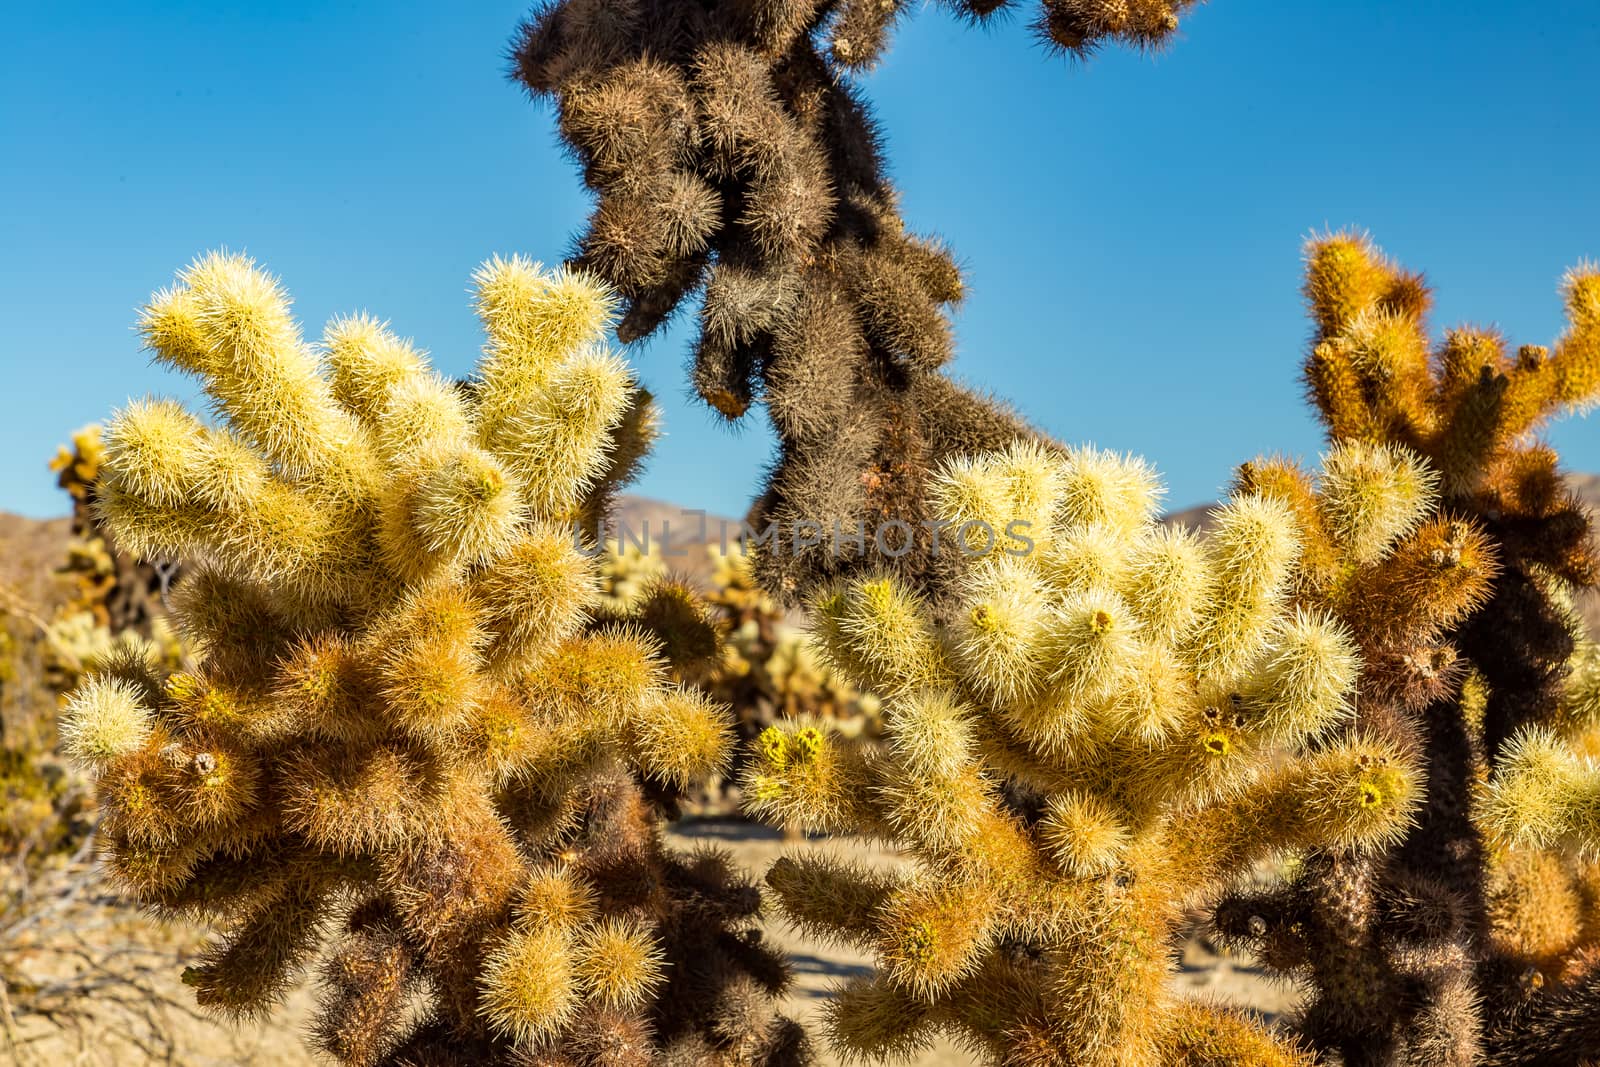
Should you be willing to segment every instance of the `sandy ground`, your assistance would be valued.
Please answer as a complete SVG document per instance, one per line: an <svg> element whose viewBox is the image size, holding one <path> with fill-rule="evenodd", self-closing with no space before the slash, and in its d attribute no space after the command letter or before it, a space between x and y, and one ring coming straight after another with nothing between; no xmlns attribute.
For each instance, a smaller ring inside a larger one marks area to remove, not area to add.
<svg viewBox="0 0 1600 1067"><path fill-rule="evenodd" d="M163 1012L172 1034L172 1044L139 1046L128 1039L125 1019L108 1014L82 1029L54 1032L40 1020L23 1017L17 1021L17 1034L26 1044L12 1052L0 1037L0 1064L46 1067L164 1063L193 1067L294 1067L316 1063L299 1038L314 1007L310 988L297 988L271 1019L234 1026L196 1018L175 1007ZM1216 955L1198 938L1189 941L1175 982L1188 994L1277 1016L1293 1007L1292 991L1272 982L1246 960ZM745 868L759 873L786 851L837 850L868 862L894 865L903 862L897 855L852 838L785 842L775 830L736 821L703 820L680 824L668 832L676 845L716 844L730 849ZM870 971L870 960L863 955L802 937L780 920L770 921L767 936L790 954L797 979L785 1011L816 1032L831 989L843 980ZM118 935L179 955L192 944L192 934L172 930L164 936L142 920L130 916ZM969 1053L942 1041L914 1061L916 1067L955 1067L973 1062ZM173 956L159 971L158 987L178 1004L187 1004L187 991L176 979L181 966ZM824 1048L820 1063L832 1066L840 1061Z"/></svg>

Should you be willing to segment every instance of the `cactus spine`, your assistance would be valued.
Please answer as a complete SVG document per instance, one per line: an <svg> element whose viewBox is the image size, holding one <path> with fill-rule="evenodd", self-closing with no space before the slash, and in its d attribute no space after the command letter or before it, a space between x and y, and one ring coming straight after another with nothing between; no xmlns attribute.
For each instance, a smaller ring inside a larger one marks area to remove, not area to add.
<svg viewBox="0 0 1600 1067"><path fill-rule="evenodd" d="M1220 508L1208 540L1155 524L1155 479L1141 462L1087 448L1056 454L1022 445L944 467L931 493L951 523L1027 521L1031 551L1018 540L973 553L945 608L936 610L892 575L845 581L816 604L817 627L833 660L884 696L888 751L878 753L813 729L769 729L745 790L752 811L785 822L878 835L904 846L917 861L910 875L890 878L831 859L787 857L770 870L767 881L791 921L876 952L877 972L846 987L831 1010L830 1035L843 1054L874 1058L898 1054L945 1030L992 1062L1072 1065L1305 1064L1293 1046L1238 1015L1177 1000L1168 987L1180 918L1261 859L1324 844L1363 852L1399 838L1422 785L1404 750L1377 734L1328 739L1348 715L1359 658L1347 630L1327 614L1291 606L1288 596L1301 546L1291 508L1268 495L1241 492Z"/></svg>
<svg viewBox="0 0 1600 1067"><path fill-rule="evenodd" d="M683 858L664 849L641 780L679 786L722 765L729 728L724 711L667 680L663 650L638 627L592 620L598 578L571 531L643 452L641 402L627 366L599 342L614 305L608 290L576 272L544 272L522 258L490 260L475 277L477 308L488 336L475 378L464 386L440 378L411 345L366 315L335 320L317 347L304 340L278 283L241 256L214 253L199 259L146 307L139 328L156 357L197 377L219 418L210 424L170 400L135 400L108 426L97 508L121 544L138 555L183 561L174 614L197 664L167 678L136 655L111 663L77 692L62 727L67 749L97 773L107 863L118 881L158 914L206 917L223 931L185 976L202 1005L232 1015L266 1012L312 954L325 949L315 1044L342 1064L642 1064L684 1056L708 1064L801 1062L805 1037L770 1007L787 973L750 933L759 898L715 853Z"/></svg>
<svg viewBox="0 0 1600 1067"><path fill-rule="evenodd" d="M514 75L531 93L554 99L561 132L598 199L574 261L616 286L626 304L618 335L625 341L649 335L695 293L703 294L691 376L706 403L731 421L763 400L781 439L781 455L751 516L757 528L866 530L866 538L835 553L825 539L801 550L759 554L758 575L765 588L792 602L835 573L893 568L920 585L940 580L942 558L920 531L904 554L898 537L885 552L871 534L887 518L918 530L930 516L924 497L926 475L948 457L991 449L1036 435L1005 407L958 385L939 370L953 354L948 311L962 299L963 281L952 255L939 241L909 233L885 170L876 124L852 77L875 63L912 5L895 0L562 0L539 6L514 45ZM1169 38L1189 0L1043 0L1035 24L1051 45L1082 54L1110 40L1148 47ZM961 0L947 6L980 23L1010 5L1002 0Z"/></svg>
<svg viewBox="0 0 1600 1067"><path fill-rule="evenodd" d="M1593 872L1543 845L1582 844L1581 771L1573 748L1588 744L1584 703L1581 671L1573 675L1574 628L1569 596L1600 578L1600 556L1583 509L1561 483L1555 453L1533 436L1547 419L1600 400L1600 274L1575 270L1563 284L1570 327L1553 349L1524 345L1513 357L1498 334L1463 327L1431 346L1425 318L1431 295L1421 279L1390 263L1363 235L1335 234L1310 243L1305 289L1317 329L1305 370L1309 391L1338 454L1377 476L1369 495L1384 495L1422 477L1438 483L1420 522L1401 535L1389 564L1371 564L1364 550L1371 533L1349 523L1344 507L1311 507L1305 477L1281 461L1246 465L1238 480L1294 505L1309 549L1295 599L1336 615L1356 638L1364 659L1355 729L1395 737L1426 759L1427 790L1417 823L1388 857L1355 858L1333 850L1312 855L1294 884L1268 895L1231 900L1218 914L1223 931L1252 944L1271 965L1309 980L1313 995L1302 1025L1315 1048L1339 1052L1347 1063L1443 1067L1580 1064L1598 1053L1579 1017L1600 1007L1600 977L1585 956L1581 916L1593 894Z"/></svg>

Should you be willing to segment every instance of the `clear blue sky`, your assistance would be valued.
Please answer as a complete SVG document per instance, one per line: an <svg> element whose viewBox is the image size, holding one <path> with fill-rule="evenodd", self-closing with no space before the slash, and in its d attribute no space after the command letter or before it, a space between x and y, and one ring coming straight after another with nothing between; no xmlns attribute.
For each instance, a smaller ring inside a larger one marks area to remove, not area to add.
<svg viewBox="0 0 1600 1067"><path fill-rule="evenodd" d="M1157 58L1107 52L1083 67L1045 57L1017 24L987 34L963 29L931 5L907 26L871 84L912 225L944 233L970 272L956 372L1006 397L1058 437L1147 454L1166 475L1174 507L1209 499L1236 463L1263 449L1314 454L1320 439L1302 404L1296 372L1307 330L1297 292L1300 240L1313 228L1359 224L1437 284L1439 323L1496 322L1520 343L1551 341L1561 323L1556 284L1566 266L1600 254L1600 13L1589 0L1511 6L1502 0L1215 0L1188 19L1183 41ZM62 0L9 6L0 131L0 508L41 516L67 510L43 463L70 430L149 390L190 396L188 383L149 368L130 330L136 306L198 251L221 245L247 250L284 278L313 334L331 314L365 308L391 320L454 374L469 369L479 341L464 289L474 264L495 251L558 260L588 203L555 141L550 114L504 80L502 52L526 2L85 4ZM764 423L731 435L685 397L681 331L631 353L645 381L664 398L668 433L639 491L727 514L741 514L771 448ZM1574 468L1600 471L1600 415L1565 423L1551 434Z"/></svg>

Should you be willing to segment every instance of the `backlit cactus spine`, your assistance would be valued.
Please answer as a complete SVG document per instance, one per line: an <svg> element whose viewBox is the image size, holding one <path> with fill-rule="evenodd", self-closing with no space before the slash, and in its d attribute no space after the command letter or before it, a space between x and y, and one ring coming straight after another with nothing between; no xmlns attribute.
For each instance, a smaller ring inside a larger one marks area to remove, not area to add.
<svg viewBox="0 0 1600 1067"><path fill-rule="evenodd" d="M476 277L476 306L488 336L475 378L464 386L441 378L408 343L365 315L334 321L317 347L303 339L279 284L239 255L203 256L146 307L139 329L157 358L198 378L220 419L209 424L170 400L134 401L108 427L98 507L123 546L138 555L183 561L174 613L198 666L165 679L136 657L122 657L79 690L61 728L67 749L97 772L107 864L117 880L158 914L203 916L224 929L186 976L201 1004L228 1014L267 1012L307 959L327 943L315 1044L342 1064L648 1064L663 1056L707 1063L797 1062L805 1039L769 1005L787 974L750 932L759 897L713 853L684 859L665 851L636 777L677 786L722 764L729 727L721 709L666 681L660 646L631 627L591 622L598 578L570 528L640 449L637 393L626 365L599 342L613 310L609 292L577 273L545 273L521 258L487 262Z"/></svg>
<svg viewBox="0 0 1600 1067"><path fill-rule="evenodd" d="M1054 454L1021 446L944 468L931 491L969 563L939 612L891 576L847 581L815 605L816 628L834 661L885 697L886 751L854 746L813 728L767 730L745 789L750 808L766 817L822 830L862 832L895 841L916 859L911 873L893 877L832 859L783 858L767 876L783 912L804 927L875 951L877 972L846 986L830 1011L831 1038L844 1054L878 1059L906 1052L943 1030L991 1062L1082 1067L1308 1063L1294 1046L1241 1016L1180 999L1169 986L1181 917L1263 858L1322 845L1361 850L1392 842L1404 831L1422 783L1402 751L1380 735L1327 739L1348 716L1359 657L1346 630L1326 614L1292 607L1288 598L1301 548L1292 510L1269 496L1239 493L1220 508L1208 539L1155 524L1156 482L1143 463L1088 448ZM1003 803L1001 786L1032 803ZM1026 539L1001 534L1017 519Z"/></svg>

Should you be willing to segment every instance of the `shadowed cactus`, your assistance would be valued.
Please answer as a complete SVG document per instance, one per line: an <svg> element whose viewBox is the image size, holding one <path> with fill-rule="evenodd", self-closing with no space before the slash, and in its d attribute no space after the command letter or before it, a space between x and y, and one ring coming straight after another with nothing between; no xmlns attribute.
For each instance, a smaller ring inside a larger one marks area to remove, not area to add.
<svg viewBox="0 0 1600 1067"><path fill-rule="evenodd" d="M193 670L164 677L136 654L115 659L78 691L61 727L67 750L97 773L106 861L114 878L159 915L204 917L223 930L185 976L201 1004L231 1016L267 1012L312 956L324 950L315 1045L343 1064L500 1064L795 1063L805 1059L805 1037L770 1006L788 974L755 938L759 895L714 852L680 857L663 848L641 781L677 788L723 765L730 726L723 711L666 680L670 652L638 626L591 619L598 578L572 532L643 453L649 420L626 365L598 342L613 310L610 292L579 274L542 272L523 259L491 260L476 276L476 305L488 336L475 378L463 386L439 377L410 345L367 316L335 320L318 347L303 340L278 283L241 257L219 253L199 259L146 307L139 329L158 359L196 376L220 419L209 424L170 400L136 400L109 424L97 506L122 546L139 555L182 561L174 618L197 658Z"/></svg>
<svg viewBox="0 0 1600 1067"><path fill-rule="evenodd" d="M1183 914L1265 859L1321 845L1369 851L1403 834L1423 783L1404 748L1376 734L1327 740L1349 717L1359 657L1348 631L1326 613L1292 607L1290 595L1302 547L1291 507L1261 493L1238 493L1218 510L1207 539L1155 524L1157 483L1142 462L1087 448L1056 454L1021 444L1006 451L948 465L933 480L932 495L967 561L945 606L936 610L893 576L847 580L815 605L816 628L834 662L885 697L886 752L857 747L813 728L767 730L746 785L747 805L762 816L822 830L863 832L900 843L917 861L909 874L888 876L833 859L783 858L766 879L785 913L802 927L876 952L877 972L846 986L830 1011L830 1034L842 1053L874 1059L902 1055L942 1030L991 1062L1047 1065L1304 1064L1302 1052L1243 1016L1179 999L1170 986Z"/></svg>
<svg viewBox="0 0 1600 1067"><path fill-rule="evenodd" d="M964 296L962 273L942 242L909 232L884 164L877 127L853 77L880 59L896 25L915 5L898 0L561 0L540 5L513 44L513 74L531 93L554 101L560 131L598 201L573 260L617 288L626 309L617 331L624 342L649 335L700 293L691 383L705 403L731 421L764 401L782 445L780 457L750 518L758 530L773 522L784 537L798 525L867 535L837 552L823 542L757 557L758 576L768 591L794 602L832 575L886 567L927 588L940 580L942 559L920 533L906 553L881 548L871 534L887 518L919 526L930 517L924 497L926 474L946 459L1036 437L1007 407L958 385L940 370L953 354L950 311ZM1109 41L1147 48L1170 38L1190 0L1044 0L1036 8L1039 33L1054 46L1082 55ZM1001 0L959 0L945 5L977 23L1023 6Z"/></svg>
<svg viewBox="0 0 1600 1067"><path fill-rule="evenodd" d="M1390 561L1373 564L1365 547L1382 528L1351 526L1344 507L1318 506L1308 478L1288 463L1264 460L1241 469L1238 485L1276 497L1294 508L1307 549L1294 597L1301 606L1333 613L1356 639L1364 658L1353 731L1397 738L1426 758L1427 790L1416 824L1388 856L1359 858L1324 849L1308 858L1289 887L1231 901L1217 915L1222 932L1253 947L1269 965L1309 981L1312 996L1301 1023L1312 1044L1353 1064L1381 1067L1463 1067L1480 1063L1577 1067L1600 1053L1584 1014L1600 1011L1600 976L1591 953L1594 869L1542 846L1583 841L1583 772L1576 756L1589 745L1589 660L1576 657L1571 595L1600 578L1600 558L1586 512L1561 481L1555 453L1533 435L1549 419L1600 400L1600 273L1577 269L1562 284L1570 326L1554 347L1524 346L1513 355L1498 335L1466 326L1431 344L1425 318L1431 296L1421 278L1390 263L1363 235L1335 234L1310 243L1305 288L1316 329L1305 370L1309 391L1345 469L1369 471L1374 503L1426 478L1430 501L1415 525L1399 534Z"/></svg>

